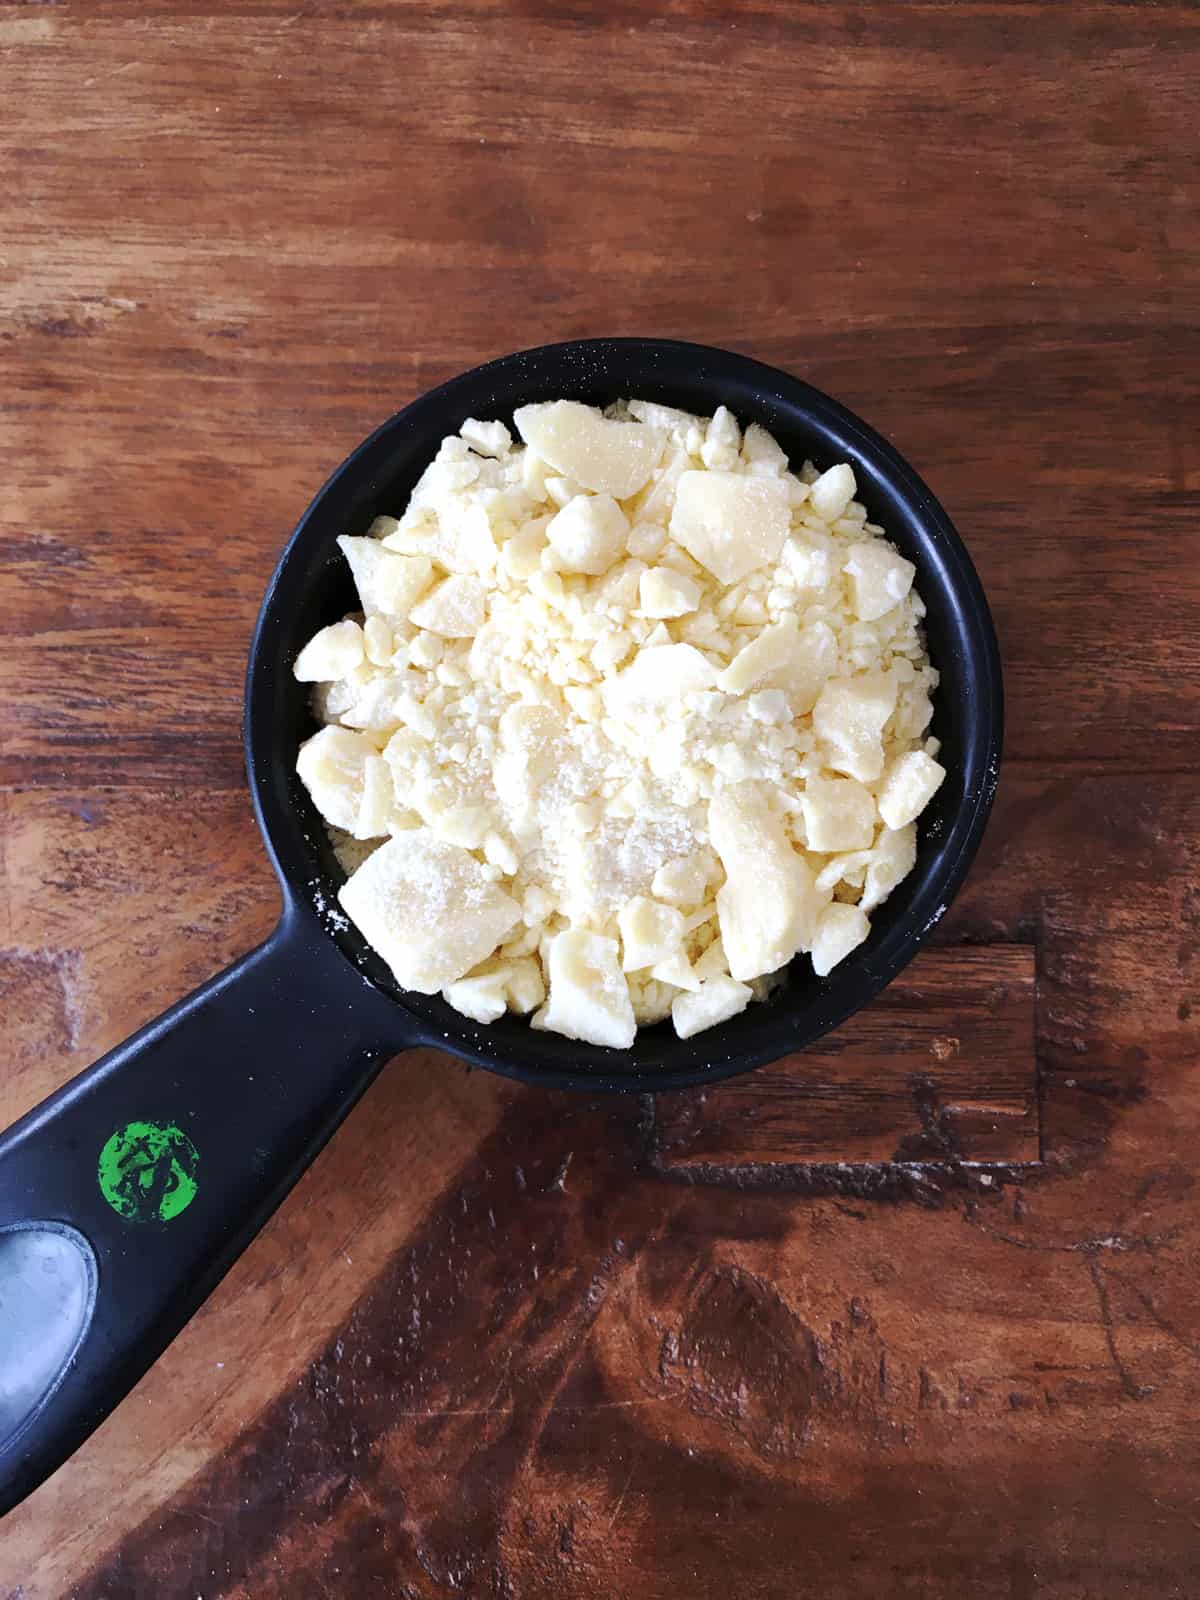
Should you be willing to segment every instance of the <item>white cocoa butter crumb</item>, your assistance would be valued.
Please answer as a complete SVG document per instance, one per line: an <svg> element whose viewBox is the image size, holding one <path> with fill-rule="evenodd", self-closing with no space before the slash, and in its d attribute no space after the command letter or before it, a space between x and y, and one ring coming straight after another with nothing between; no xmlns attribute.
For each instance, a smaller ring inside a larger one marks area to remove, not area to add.
<svg viewBox="0 0 1200 1600"><path fill-rule="evenodd" d="M441 446L402 511L338 541L359 591L360 612L320 630L294 662L323 728L300 749L296 769L331 831L347 881L327 921L353 920L406 986L433 993L484 1026L508 1010L575 1039L626 1049L637 1028L671 1017L682 1038L729 1019L767 994L773 973L804 952L822 976L867 938L868 916L915 863L915 820L945 776L928 726L937 678L925 652L916 570L867 516L850 463L795 463L767 430L719 407L710 419L634 399L603 410L563 400L519 408L513 433L503 421L469 418Z"/></svg>

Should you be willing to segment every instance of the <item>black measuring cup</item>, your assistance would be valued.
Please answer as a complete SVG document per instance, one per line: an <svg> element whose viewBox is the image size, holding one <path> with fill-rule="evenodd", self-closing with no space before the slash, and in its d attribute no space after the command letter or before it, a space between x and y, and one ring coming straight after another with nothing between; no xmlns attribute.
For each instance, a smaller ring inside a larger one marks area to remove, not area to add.
<svg viewBox="0 0 1200 1600"><path fill-rule="evenodd" d="M889 444L828 397L787 375L733 353L672 341L618 339L574 341L516 354L475 369L420 398L381 427L335 472L301 519L271 579L254 634L246 683L244 742L251 798L282 889L283 913L272 937L48 1098L0 1138L0 1511L7 1510L66 1458L150 1366L262 1226L391 1055L428 1044L493 1071L542 1085L591 1091L656 1091L714 1082L801 1049L865 1004L908 962L946 908L976 851L994 795L1003 733L998 648L984 594L966 550L934 496ZM866 509L918 568L930 653L941 674L933 724L948 776L922 819L916 868L873 916L869 940L824 980L801 958L769 1000L708 1032L680 1041L667 1023L643 1029L625 1052L572 1042L511 1016L480 1027L435 998L399 990L385 965L335 910L341 874L314 806L294 774L296 748L313 730L307 690L290 671L299 648L319 628L358 606L335 536L363 532L378 513L397 514L442 439L470 416L506 420L525 402L567 397L601 404L632 395L708 415L724 403L741 422L765 425L795 461L852 462Z"/></svg>

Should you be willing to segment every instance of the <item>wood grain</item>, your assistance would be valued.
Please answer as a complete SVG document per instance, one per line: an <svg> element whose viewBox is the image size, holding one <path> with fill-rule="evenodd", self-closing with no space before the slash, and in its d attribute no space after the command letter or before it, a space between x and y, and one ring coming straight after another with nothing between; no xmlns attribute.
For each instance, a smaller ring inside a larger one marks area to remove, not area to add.
<svg viewBox="0 0 1200 1600"><path fill-rule="evenodd" d="M1038 1160L1034 951L1027 947L1001 946L926 952L869 1007L816 1046L728 1084L655 1097L653 1148L662 1169L738 1172L763 1166L930 1160L1027 1162Z"/></svg>
<svg viewBox="0 0 1200 1600"><path fill-rule="evenodd" d="M1200 237L1196 201L1200 13L1191 4L795 4L790 0L369 0L0 3L0 1040L0 1116L9 1118L267 932L277 903L244 795L238 730L243 663L260 594L286 534L326 475L370 428L426 387L494 354L551 339L604 332L683 336L743 350L809 378L881 427L929 480L968 540L997 615L1009 697L1007 760L985 850L919 967L820 1050L719 1090L644 1106L529 1094L428 1053L395 1063L203 1311L97 1436L0 1528L0 1595L28 1600L661 1599L967 1595L988 1600L1190 1600L1200 1589L1196 1014L1200 945L1200 450Z"/></svg>

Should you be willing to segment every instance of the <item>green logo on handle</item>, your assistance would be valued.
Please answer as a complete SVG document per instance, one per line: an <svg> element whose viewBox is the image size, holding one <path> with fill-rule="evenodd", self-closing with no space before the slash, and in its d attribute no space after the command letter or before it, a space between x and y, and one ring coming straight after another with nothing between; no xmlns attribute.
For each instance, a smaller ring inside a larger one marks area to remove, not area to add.
<svg viewBox="0 0 1200 1600"><path fill-rule="evenodd" d="M99 1153L98 1182L106 1202L123 1218L134 1223L170 1221L186 1209L198 1193L195 1175L199 1160L198 1151L186 1134L176 1125L136 1121L113 1133Z"/></svg>

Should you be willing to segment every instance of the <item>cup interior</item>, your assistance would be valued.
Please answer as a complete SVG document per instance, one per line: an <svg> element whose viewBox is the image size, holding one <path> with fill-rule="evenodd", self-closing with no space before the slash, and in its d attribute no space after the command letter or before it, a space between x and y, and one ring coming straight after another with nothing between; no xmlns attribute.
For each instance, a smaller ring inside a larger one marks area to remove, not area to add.
<svg viewBox="0 0 1200 1600"><path fill-rule="evenodd" d="M254 639L247 680L245 731L247 763L260 824L289 902L302 915L313 915L366 977L402 1005L422 1039L506 1075L567 1087L636 1090L676 1088L727 1077L803 1048L866 1003L910 960L950 903L977 848L994 795L1002 742L1002 688L996 639L984 594L965 547L930 490L884 439L826 395L783 373L729 352L669 340L581 340L520 353L472 370L418 399L379 428L330 478L299 522L267 590ZM706 414L725 403L743 426L755 420L770 430L796 464L810 457L819 468L848 459L858 479L858 498L918 570L916 584L926 604L928 651L941 676L931 731L940 739L947 778L920 820L917 862L911 874L873 915L870 938L825 979L816 978L806 957L795 959L770 999L689 1040L678 1040L669 1022L641 1029L629 1051L611 1050L532 1030L524 1018L506 1017L486 1027L473 1023L436 998L403 991L354 928L330 913L343 878L319 816L294 771L296 750L315 729L306 686L295 682L290 665L311 634L357 607L357 596L335 540L341 533L362 533L378 514L398 515L441 440L470 416L512 422L514 409L531 401L568 398L601 405L623 397L646 398Z"/></svg>

